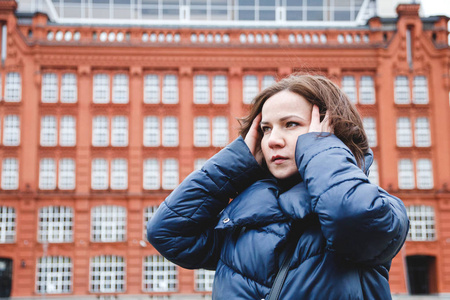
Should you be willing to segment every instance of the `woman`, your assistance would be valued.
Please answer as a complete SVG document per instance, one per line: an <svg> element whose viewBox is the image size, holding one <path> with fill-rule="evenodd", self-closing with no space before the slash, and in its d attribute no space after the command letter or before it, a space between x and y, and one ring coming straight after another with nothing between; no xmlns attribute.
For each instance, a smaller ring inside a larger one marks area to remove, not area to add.
<svg viewBox="0 0 450 300"><path fill-rule="evenodd" d="M407 215L402 201L370 182L367 177L372 157L360 117L355 108L339 88L325 77L306 75L292 75L263 91L254 99L250 114L242 121L241 136L209 160L202 169L189 175L162 204L148 225L148 239L160 253L173 262L185 268L203 268L216 270L213 288L213 299L263 299L267 297L286 253L287 239L294 234L296 246L279 299L391 299L388 278L388 273L392 259L403 245L409 226Z"/></svg>

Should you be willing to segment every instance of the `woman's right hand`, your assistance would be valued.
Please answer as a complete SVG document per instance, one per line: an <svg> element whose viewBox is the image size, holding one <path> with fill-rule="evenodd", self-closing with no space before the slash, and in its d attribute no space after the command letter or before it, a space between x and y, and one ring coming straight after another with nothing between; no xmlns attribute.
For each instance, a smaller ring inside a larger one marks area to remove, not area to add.
<svg viewBox="0 0 450 300"><path fill-rule="evenodd" d="M262 164L263 156L261 149L261 142L262 136L259 130L261 119L262 117L260 112L255 118L253 121L251 126L244 140L253 155L257 161L260 165Z"/></svg>

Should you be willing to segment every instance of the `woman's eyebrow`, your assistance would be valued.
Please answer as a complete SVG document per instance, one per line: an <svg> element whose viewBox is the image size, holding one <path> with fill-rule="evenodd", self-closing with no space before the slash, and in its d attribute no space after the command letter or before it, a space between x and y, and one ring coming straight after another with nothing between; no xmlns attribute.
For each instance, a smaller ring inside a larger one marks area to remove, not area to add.
<svg viewBox="0 0 450 300"><path fill-rule="evenodd" d="M295 118L299 119L304 122L308 122L309 121L297 115L288 115L286 116L285 116L279 119L279 121L283 122L287 120L287 119L294 118ZM269 124L270 122L265 121L261 121L260 124L261 125Z"/></svg>
<svg viewBox="0 0 450 300"><path fill-rule="evenodd" d="M302 117L301 117L297 115L288 115L286 116L285 116L281 118L280 117L280 121L284 121L291 118L297 118L303 121L303 122L307 122L307 120Z"/></svg>

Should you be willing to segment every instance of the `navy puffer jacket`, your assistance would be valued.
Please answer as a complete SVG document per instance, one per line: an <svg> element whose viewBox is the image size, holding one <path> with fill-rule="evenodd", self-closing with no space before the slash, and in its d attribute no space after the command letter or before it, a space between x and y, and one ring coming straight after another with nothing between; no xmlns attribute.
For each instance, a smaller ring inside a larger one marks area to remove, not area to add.
<svg viewBox="0 0 450 300"><path fill-rule="evenodd" d="M203 268L216 270L213 288L213 300L260 299L267 297L283 259L286 242L293 221L298 223L302 231L280 298L284 300L305 299L391 299L388 276L391 261L404 243L410 225L402 201L377 186L370 183L366 175L357 165L354 157L348 147L333 134L323 138L314 132L299 136L296 151L296 161L302 180L285 191L261 169L241 137L236 140L209 160L201 170L194 172L183 181L160 206L148 224L148 239L161 254L173 262L185 268ZM372 161L371 155L366 155L366 168Z"/></svg>

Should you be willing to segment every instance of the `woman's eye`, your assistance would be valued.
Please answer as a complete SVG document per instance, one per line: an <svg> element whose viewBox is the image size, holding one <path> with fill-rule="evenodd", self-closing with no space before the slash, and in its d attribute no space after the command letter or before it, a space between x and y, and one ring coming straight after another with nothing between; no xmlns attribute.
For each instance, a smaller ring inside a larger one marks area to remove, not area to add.
<svg viewBox="0 0 450 300"><path fill-rule="evenodd" d="M270 129L270 127L266 126L262 126L261 129L262 132L264 133L269 131Z"/></svg>
<svg viewBox="0 0 450 300"><path fill-rule="evenodd" d="M299 125L298 123L294 122L287 122L286 125L286 127L290 128L291 127L295 127Z"/></svg>

